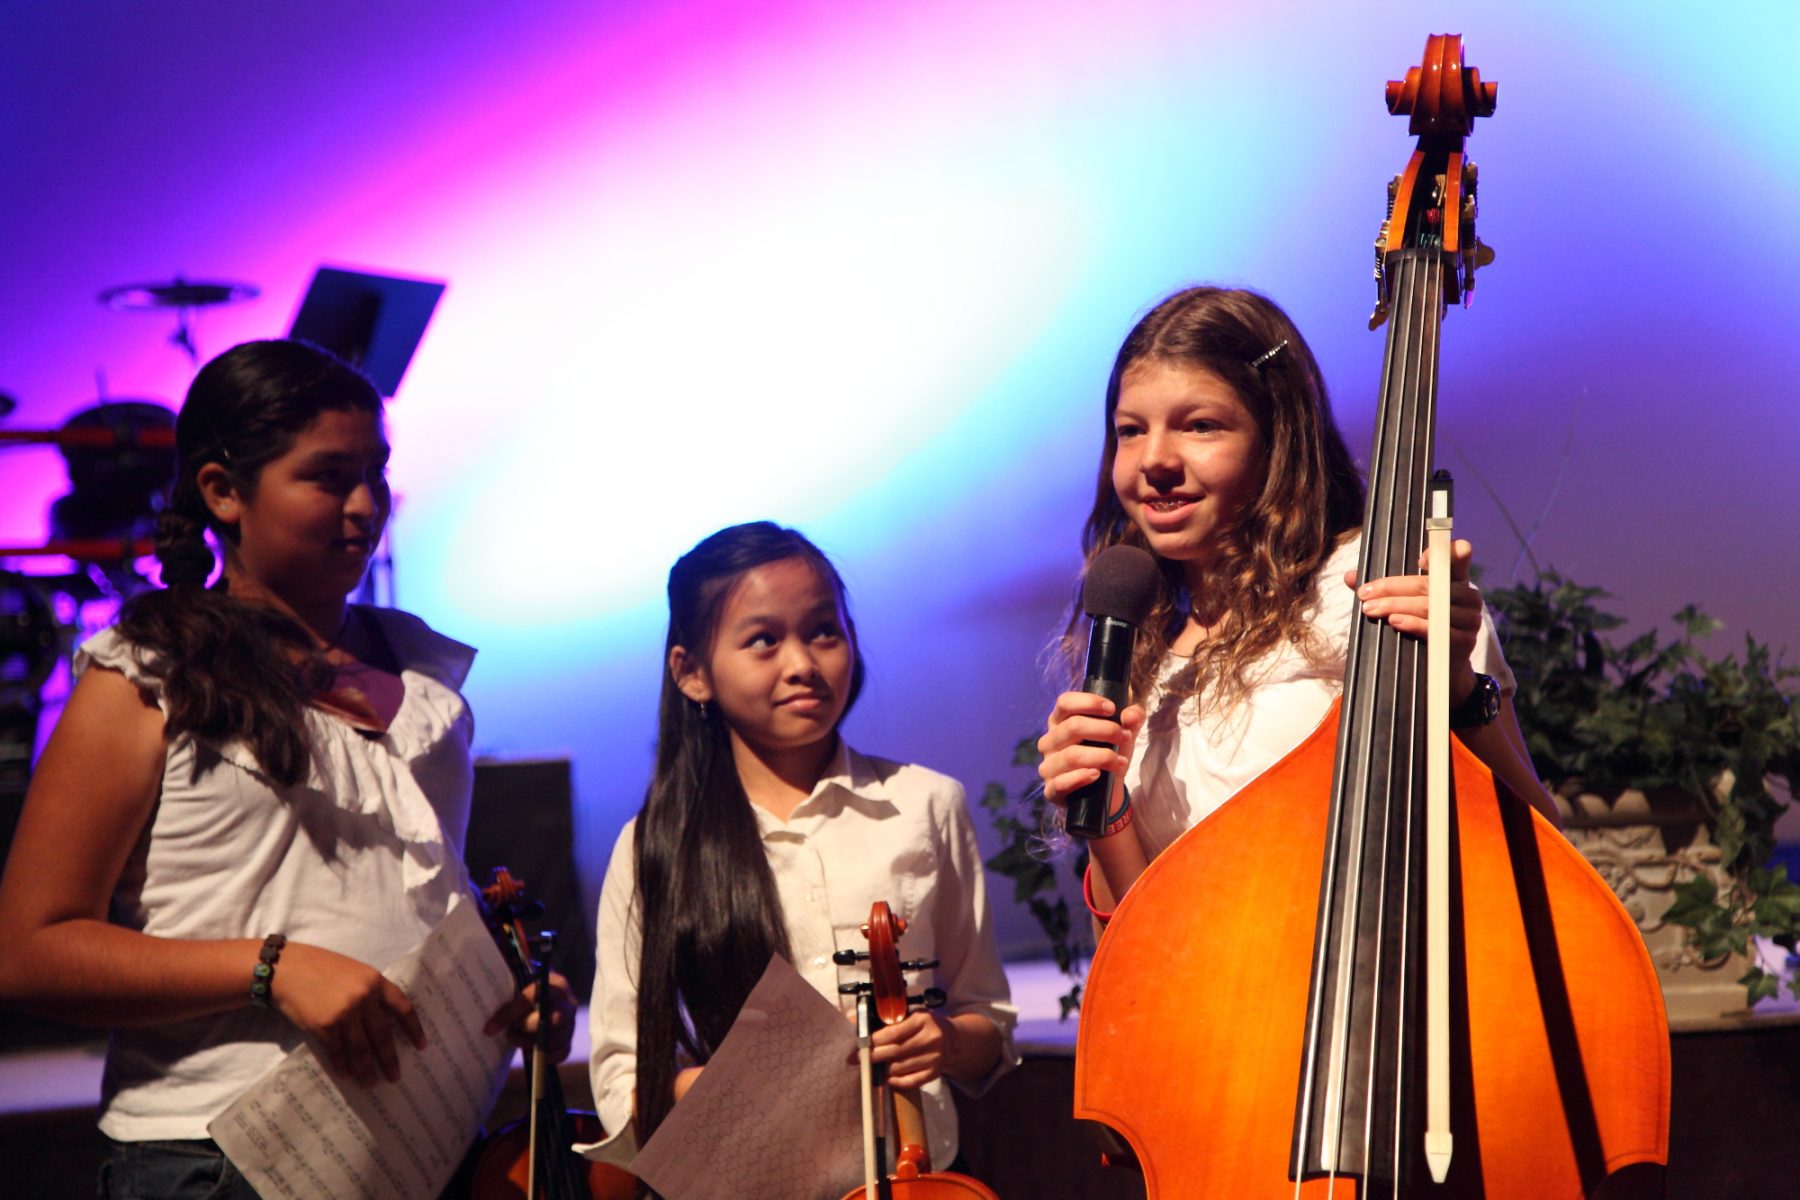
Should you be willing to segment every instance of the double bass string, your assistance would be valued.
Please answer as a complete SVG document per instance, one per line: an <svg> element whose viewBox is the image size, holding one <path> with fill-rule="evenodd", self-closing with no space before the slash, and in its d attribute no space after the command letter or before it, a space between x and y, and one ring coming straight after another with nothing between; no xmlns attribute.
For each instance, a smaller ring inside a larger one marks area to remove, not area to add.
<svg viewBox="0 0 1800 1200"><path fill-rule="evenodd" d="M1381 910L1376 925L1385 932L1388 924L1387 901L1397 897L1398 955L1392 970L1393 987L1377 987L1371 997L1368 1037L1373 1044L1381 1042L1383 1007L1391 1001L1394 1007L1389 1175L1395 1195L1399 1193L1406 1144L1405 1109L1401 1099L1411 1067L1410 1026L1405 1005L1416 960L1412 905L1419 813L1417 801L1422 743L1417 700L1421 693L1419 650L1409 643L1409 654L1396 664L1387 711L1396 715L1387 732L1386 761L1392 764L1385 800L1384 825L1391 828L1397 818L1402 835L1382 839L1385 854L1397 848L1398 868L1384 856L1380 876ZM1391 511L1399 529L1390 528L1389 570L1414 571L1422 539L1426 482L1431 470L1443 276L1433 260L1410 254L1400 266L1407 303L1396 325L1395 337L1406 336L1408 347L1400 382L1398 435L1414 435L1394 448ZM1377 944L1376 980L1390 977L1383 961L1387 944L1384 936ZM1373 1161L1373 1119L1364 1126L1364 1163ZM1367 1089L1371 1097L1378 1091L1373 1066L1381 1057L1372 1054ZM1397 654L1400 639L1383 628L1380 639ZM1400 877L1397 888L1390 883L1389 872L1397 868Z"/></svg>
<svg viewBox="0 0 1800 1200"><path fill-rule="evenodd" d="M1393 1063L1389 1108L1388 1176L1395 1195L1403 1185L1407 1111L1401 1100L1411 1071L1409 1006L1416 957L1412 917L1419 813L1417 799L1422 737L1417 715L1421 665L1417 644L1405 642L1385 626L1374 631L1378 646L1376 677L1387 702L1376 710L1392 714L1384 729L1373 721L1367 733L1386 785L1381 796L1383 856L1377 880L1374 986L1369 994L1368 1041L1374 1047L1391 1038L1389 1054L1370 1053L1365 1095L1371 1099L1380 1094L1375 1069L1383 1060ZM1422 539L1426 480L1430 475L1442 296L1442 273L1429 253L1413 253L1397 264L1403 307L1396 319L1392 340L1404 343L1393 408L1397 411L1389 451L1385 543L1387 570L1397 573L1414 571ZM1375 1118L1364 1116L1364 1172L1375 1160ZM1390 922L1396 928L1394 963L1387 963Z"/></svg>
<svg viewBox="0 0 1800 1200"><path fill-rule="evenodd" d="M1383 639L1365 648L1361 622L1352 628L1349 659L1360 668L1350 675L1335 771L1329 854L1324 870L1318 946L1321 952L1315 972L1315 995L1330 981L1332 997L1322 1111L1322 1161L1333 1177L1343 1167L1342 1141L1358 1107L1366 1113L1372 1042L1350 1037L1355 993L1369 994L1368 971L1379 964L1359 951L1371 824L1385 825L1388 813L1384 805L1376 822L1371 821L1372 771L1382 762L1374 757L1379 693L1392 686L1392 671L1386 668ZM1409 415L1396 410L1396 400L1414 389L1394 386L1410 372L1397 365L1410 353L1402 334L1415 324L1397 315L1387 342L1383 392L1372 453L1370 489L1359 574L1363 580L1393 573L1393 525L1396 515L1393 470ZM1303 1106L1303 1145L1311 1141L1317 1055L1308 1052L1308 1079ZM1347 1093L1352 1075L1364 1076L1360 1103L1352 1103ZM1396 289L1409 316L1416 295L1411 284ZM1365 1115L1361 1148L1366 1162L1368 1123ZM1309 1049L1320 1037L1318 1029L1309 1031ZM1334 962L1323 952L1336 942ZM1315 1002L1313 1012L1321 1015L1325 1008ZM1343 846L1346 835L1354 841L1348 850Z"/></svg>
<svg viewBox="0 0 1800 1200"><path fill-rule="evenodd" d="M1411 327L1419 333L1420 342L1410 391L1418 411L1413 416L1420 434L1413 447L1416 457L1407 476L1405 523L1405 570L1417 570L1417 553L1422 546L1428 481L1432 467L1436 403L1436 387L1441 328L1443 274L1438 263L1413 260L1412 269L1422 274L1420 307ZM1400 924L1402 954L1393 995L1403 998L1412 994L1411 977L1418 965L1417 936L1413 928L1416 851L1422 833L1419 803L1424 731L1416 729L1404 748L1407 762L1404 815ZM1402 1164L1408 1142L1401 1099L1404 1083L1413 1069L1409 1035L1412 1025L1402 1008L1395 1030L1395 1074L1393 1083L1390 1176L1397 1196L1403 1174ZM1421 649L1412 645L1411 672L1403 687L1410 702L1404 710L1415 724L1421 720L1419 700L1423 695ZM1398 758L1402 748L1396 744L1391 749Z"/></svg>

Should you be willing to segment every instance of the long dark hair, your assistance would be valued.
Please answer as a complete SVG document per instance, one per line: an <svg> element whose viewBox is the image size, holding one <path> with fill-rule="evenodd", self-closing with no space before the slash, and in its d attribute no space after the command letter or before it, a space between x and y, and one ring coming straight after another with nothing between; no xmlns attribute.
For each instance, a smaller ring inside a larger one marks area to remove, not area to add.
<svg viewBox="0 0 1800 1200"><path fill-rule="evenodd" d="M768 521L727 527L703 540L673 565L667 585L670 615L660 699L655 773L635 830L637 905L642 934L637 1021L636 1125L643 1145L672 1109L678 1050L702 1064L715 1052L774 953L788 954L784 917L754 814L735 767L725 720L715 705L704 707L683 695L668 664L675 646L707 660L729 596L748 570L797 557L810 565L835 592L853 653L857 642L843 581L829 559L801 534ZM863 661L856 653L845 713L853 706L864 682Z"/></svg>
<svg viewBox="0 0 1800 1200"><path fill-rule="evenodd" d="M268 340L241 344L210 361L193 380L175 425L180 473L158 522L157 548L166 587L134 596L123 608L118 628L127 639L148 651L144 668L162 680L170 740L185 734L213 741L244 740L267 775L286 786L302 779L308 757L303 710L330 676L307 634L291 619L266 607L232 599L223 580L211 590L204 586L215 562L204 531L230 541L236 531L215 521L204 501L196 474L210 462L224 466L241 495L253 498L263 467L291 449L299 435L326 410L382 411L381 395L363 375L322 349L295 341Z"/></svg>
<svg viewBox="0 0 1800 1200"><path fill-rule="evenodd" d="M1201 649L1183 690L1227 701L1246 689L1245 672L1283 640L1307 645L1302 617L1313 596L1313 578L1342 538L1361 521L1364 486L1333 418L1326 385L1313 354L1288 315L1270 299L1252 291L1202 286L1181 290L1162 301L1134 326L1119 350L1106 387L1102 450L1093 504L1081 537L1087 563L1108 546L1123 543L1150 548L1120 504L1111 477L1117 441L1114 419L1124 379L1137 366L1154 363L1208 370L1229 385L1252 414L1265 449L1266 471L1260 490L1225 533L1216 566L1208 580L1207 610L1224 614L1213 636ZM1131 696L1143 699L1193 604L1180 563L1161 560L1162 582L1157 599L1134 644ZM1076 606L1064 635L1064 657L1073 664L1080 613Z"/></svg>

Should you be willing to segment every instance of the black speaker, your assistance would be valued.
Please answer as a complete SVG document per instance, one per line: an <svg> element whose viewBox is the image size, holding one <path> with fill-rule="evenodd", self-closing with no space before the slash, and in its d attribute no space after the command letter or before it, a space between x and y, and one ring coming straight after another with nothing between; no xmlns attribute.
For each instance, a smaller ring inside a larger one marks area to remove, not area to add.
<svg viewBox="0 0 1800 1200"><path fill-rule="evenodd" d="M524 886L529 897L545 906L544 916L529 930L549 929L557 935L549 964L569 980L571 988L584 1004L589 998L595 970L595 941L590 917L583 903L573 855L572 786L571 763L566 759L499 760L481 759L476 762L472 807L464 857L476 886L490 884L494 868L503 866Z"/></svg>

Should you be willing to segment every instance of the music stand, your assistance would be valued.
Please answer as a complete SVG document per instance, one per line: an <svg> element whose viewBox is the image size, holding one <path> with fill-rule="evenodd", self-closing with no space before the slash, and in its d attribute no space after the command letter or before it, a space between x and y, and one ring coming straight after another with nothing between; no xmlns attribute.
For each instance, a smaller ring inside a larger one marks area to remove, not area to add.
<svg viewBox="0 0 1800 1200"><path fill-rule="evenodd" d="M393 397L445 287L444 282L377 275L321 265L317 271L296 314L288 337L317 344L365 372L385 397Z"/></svg>

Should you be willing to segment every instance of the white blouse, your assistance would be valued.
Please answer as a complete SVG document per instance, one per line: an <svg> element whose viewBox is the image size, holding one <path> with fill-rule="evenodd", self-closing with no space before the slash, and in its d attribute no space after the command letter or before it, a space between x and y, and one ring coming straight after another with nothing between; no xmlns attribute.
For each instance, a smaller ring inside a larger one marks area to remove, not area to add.
<svg viewBox="0 0 1800 1200"><path fill-rule="evenodd" d="M949 995L942 1014L980 1013L1002 1033L1000 1061L985 1078L958 1087L976 1096L1018 1061L1011 1036L1017 1013L997 953L980 854L960 783L927 768L864 756L841 742L836 756L808 798L783 822L758 807L754 810L777 888L795 968L821 994L852 1016L855 998L838 995L838 982L867 981L867 967L838 967L831 958L837 949L867 949L861 929L875 900L884 900L908 925L899 949L905 959L939 959L939 968L907 977L910 992L937 985ZM590 1011L592 1086L602 1123L610 1131L622 1131L630 1121L636 1064L637 1003L642 930L636 908L634 818L617 837L599 904L597 973ZM958 1142L954 1104L941 1078L922 1088L932 1163L942 1170L955 1158Z"/></svg>
<svg viewBox="0 0 1800 1200"><path fill-rule="evenodd" d="M458 690L476 653L403 612L361 608L380 630L401 667L404 697L386 733L370 736L313 707L304 711L311 757L305 779L290 788L277 785L262 772L249 748L238 740L220 746L183 736L169 745L156 806L116 885L109 915L114 924L153 936L182 939L261 938L280 931L292 941L326 947L381 970L411 950L469 889L462 854L472 787L472 716ZM205 1138L208 1122L301 1042L301 1033L273 1010L246 1006L217 1015L111 1033L102 1089L101 1132L120 1141ZM149 691L167 713L160 683L142 668L142 651L110 628L84 643L76 657L76 671L110 667Z"/></svg>
<svg viewBox="0 0 1800 1200"><path fill-rule="evenodd" d="M1181 703L1163 689L1191 660L1169 655L1146 707L1150 714L1135 746L1125 782L1131 796L1134 819L1145 853L1153 858L1301 743L1318 726L1341 691L1355 598L1342 577L1356 567L1361 538L1351 538L1331 555L1315 577L1315 597L1305 619L1322 643L1315 662L1290 642L1276 647L1249 671L1250 693L1239 705L1201 712L1193 698ZM1485 610L1472 658L1475 671L1493 676L1507 695L1515 689L1514 679L1501 654L1490 617Z"/></svg>

